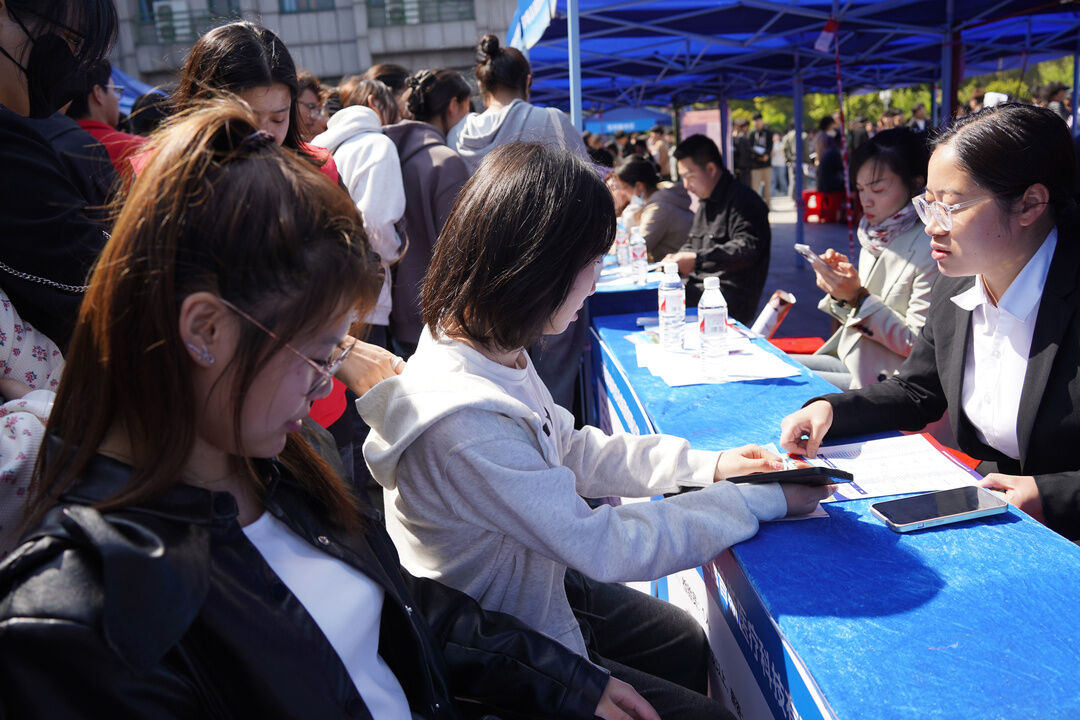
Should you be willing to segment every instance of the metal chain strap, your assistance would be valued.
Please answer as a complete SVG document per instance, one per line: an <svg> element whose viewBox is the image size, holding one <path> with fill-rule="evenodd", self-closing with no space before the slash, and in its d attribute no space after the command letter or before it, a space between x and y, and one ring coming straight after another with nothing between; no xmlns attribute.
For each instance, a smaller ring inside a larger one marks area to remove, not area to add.
<svg viewBox="0 0 1080 720"><path fill-rule="evenodd" d="M88 290L88 285L77 286L64 284L45 278L40 277L16 270L0 261L0 270L1 270L17 278L53 287L67 292L84 294Z"/></svg>
<svg viewBox="0 0 1080 720"><path fill-rule="evenodd" d="M85 294L89 287L88 285L68 285L17 270L0 261L0 270L20 279L29 281L56 288L68 292L81 294ZM108 232L102 231L102 234L106 241L111 237Z"/></svg>

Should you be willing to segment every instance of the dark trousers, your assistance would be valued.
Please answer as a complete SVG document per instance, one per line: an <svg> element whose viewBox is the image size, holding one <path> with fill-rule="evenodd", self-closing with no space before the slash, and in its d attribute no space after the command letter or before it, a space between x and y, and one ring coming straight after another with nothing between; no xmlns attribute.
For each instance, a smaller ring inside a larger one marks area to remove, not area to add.
<svg viewBox="0 0 1080 720"><path fill-rule="evenodd" d="M599 582L588 578L573 570L567 570L565 582L567 597L580 626L592 661L608 669L613 676L630 684L651 703L663 720L695 719L734 720L734 716L720 703L706 696L711 653L706 636L700 625L686 613L673 605L620 584Z"/></svg>

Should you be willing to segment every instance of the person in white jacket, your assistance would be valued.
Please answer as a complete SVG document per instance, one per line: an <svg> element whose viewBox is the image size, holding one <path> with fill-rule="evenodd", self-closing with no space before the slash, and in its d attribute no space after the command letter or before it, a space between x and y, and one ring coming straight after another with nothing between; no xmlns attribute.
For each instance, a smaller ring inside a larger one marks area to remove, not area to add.
<svg viewBox="0 0 1080 720"><path fill-rule="evenodd" d="M685 612L615 582L652 579L705 563L731 545L754 535L761 521L809 511L827 493L819 488L732 484L723 478L777 468L779 458L755 446L719 453L691 450L686 440L668 436L607 435L591 426L575 431L572 415L553 401L524 348L543 334L557 334L571 322L594 287L602 256L614 237L615 216L610 193L588 163L570 154L534 144L512 143L492 151L462 190L437 245L421 296L425 331L403 374L378 384L357 401L357 409L372 428L363 450L374 477L385 488L386 524L405 565L412 573L435 578L470 594L486 608L511 613L633 684L663 717L730 717L721 705L704 697L709 647L701 629ZM702 490L655 502L591 507L581 496L650 497L686 486Z"/></svg>
<svg viewBox="0 0 1080 720"><path fill-rule="evenodd" d="M361 213L370 244L381 258L384 274L383 286L377 303L364 321L370 326L369 342L386 347L390 312L392 307L390 266L402 252L402 240L394 227L405 211L405 194L398 154L394 143L382 133L382 125L395 123L397 119L396 104L390 91L379 81L361 80L343 85L346 89L342 94L343 109L334 114L328 122L327 130L314 138L311 144L329 149L334 157L341 179Z"/></svg>

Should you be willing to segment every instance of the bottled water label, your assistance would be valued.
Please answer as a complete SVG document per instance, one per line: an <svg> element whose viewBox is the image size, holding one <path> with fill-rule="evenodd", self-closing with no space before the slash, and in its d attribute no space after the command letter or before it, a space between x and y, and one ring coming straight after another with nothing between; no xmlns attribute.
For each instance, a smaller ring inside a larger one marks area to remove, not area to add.
<svg viewBox="0 0 1080 720"><path fill-rule="evenodd" d="M699 321L699 328L703 339L719 336L724 336L727 330L726 326L727 314L726 309L722 308L698 308Z"/></svg>

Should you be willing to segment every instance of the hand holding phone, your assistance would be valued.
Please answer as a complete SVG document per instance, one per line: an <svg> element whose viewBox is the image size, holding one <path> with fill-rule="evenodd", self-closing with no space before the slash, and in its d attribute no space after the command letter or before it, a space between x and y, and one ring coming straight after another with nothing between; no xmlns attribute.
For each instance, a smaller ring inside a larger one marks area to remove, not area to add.
<svg viewBox="0 0 1080 720"><path fill-rule="evenodd" d="M808 245L800 243L796 243L794 246L795 251L811 262L812 265L819 265L825 267L830 267L826 261L810 249Z"/></svg>
<svg viewBox="0 0 1080 720"><path fill-rule="evenodd" d="M871 504L871 512L885 522L890 529L900 533L1002 513L1006 511L1009 503L985 489L973 485L942 491L925 493L899 499Z"/></svg>

